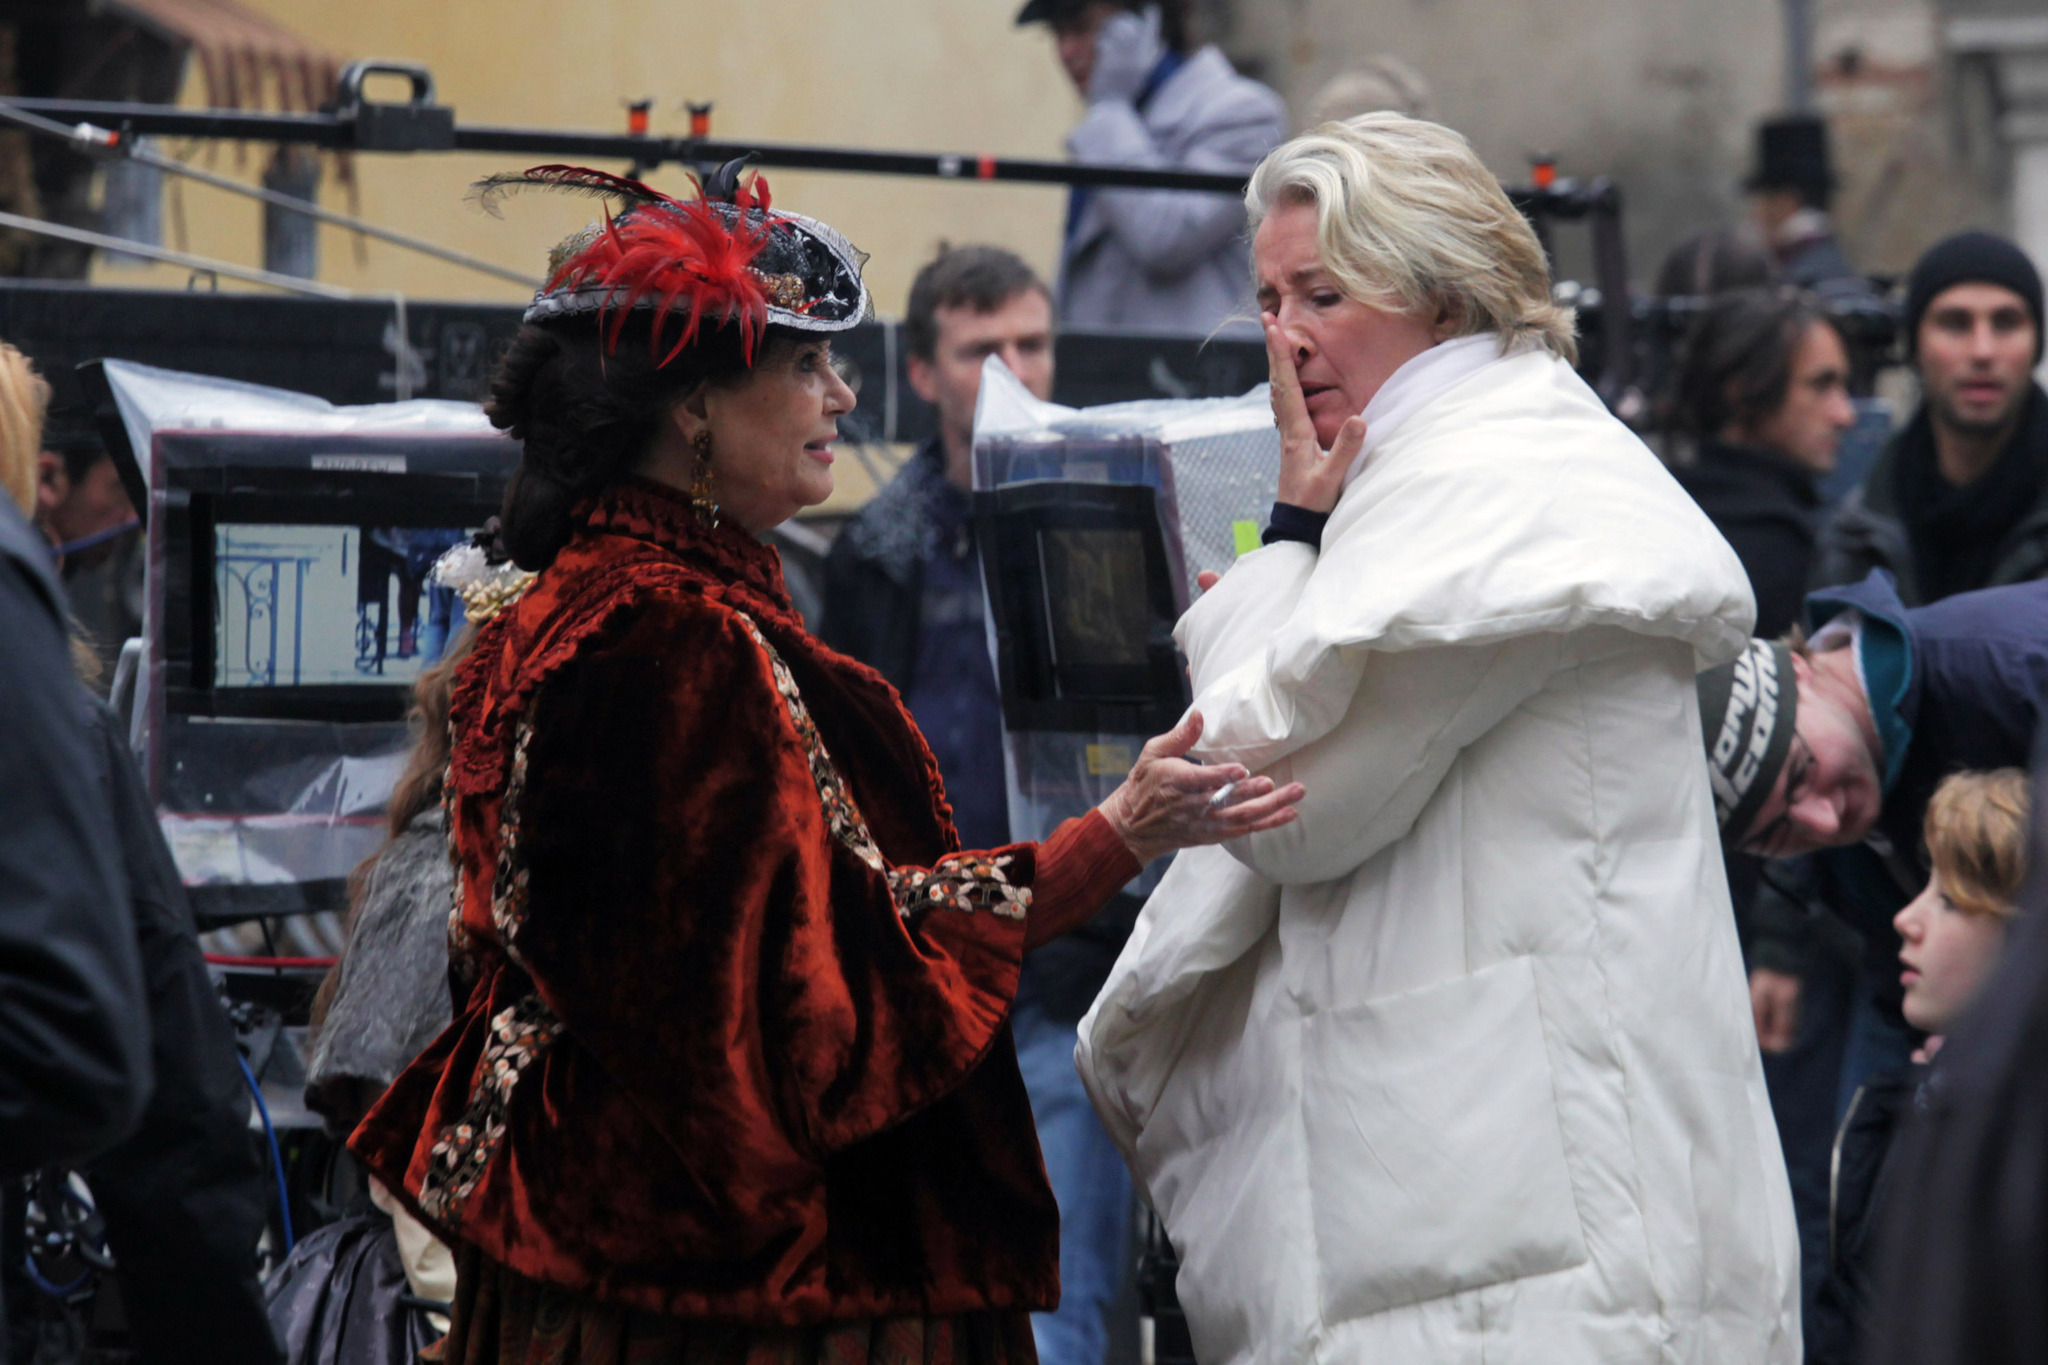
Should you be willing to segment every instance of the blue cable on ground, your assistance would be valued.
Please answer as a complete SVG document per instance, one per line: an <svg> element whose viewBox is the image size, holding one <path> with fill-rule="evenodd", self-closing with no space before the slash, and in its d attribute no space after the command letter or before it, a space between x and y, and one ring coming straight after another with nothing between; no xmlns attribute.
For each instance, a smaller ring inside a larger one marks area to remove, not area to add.
<svg viewBox="0 0 2048 1365"><path fill-rule="evenodd" d="M84 1288L91 1278L91 1269L85 1272L69 1286L57 1286L45 1278L38 1270L32 1255L24 1257L24 1265L28 1278L37 1290L52 1298L67 1299Z"/></svg>
<svg viewBox="0 0 2048 1365"><path fill-rule="evenodd" d="M280 1212L285 1254L289 1255L294 1248L295 1242L289 1208L288 1188L280 1149L270 1115L258 1082L246 1059L237 1052L237 1060L256 1104L269 1149L280 1201Z"/></svg>
<svg viewBox="0 0 2048 1365"><path fill-rule="evenodd" d="M92 1281L96 1260L85 1253L81 1243L80 1252L81 1258L87 1260L87 1267L78 1278L68 1285L59 1286L47 1279L36 1266L33 1252L24 1257L24 1270L34 1288L52 1298L68 1300L86 1288ZM60 1186L65 1197L88 1214L92 1212L92 1205L80 1196L67 1182ZM111 1269L111 1262L97 1266L102 1269ZM105 1254L102 1248L102 1261Z"/></svg>

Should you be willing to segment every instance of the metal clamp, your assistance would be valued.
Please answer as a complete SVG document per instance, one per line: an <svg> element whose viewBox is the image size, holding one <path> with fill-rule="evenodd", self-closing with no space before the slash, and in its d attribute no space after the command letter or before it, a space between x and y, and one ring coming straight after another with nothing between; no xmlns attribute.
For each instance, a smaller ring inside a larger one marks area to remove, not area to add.
<svg viewBox="0 0 2048 1365"><path fill-rule="evenodd" d="M349 64L339 76L336 113L355 124L355 146L362 151L442 151L454 148L454 110L435 104L434 78L424 64L384 59L364 59ZM413 87L410 100L402 105L365 100L362 90L364 80L373 74L405 77Z"/></svg>

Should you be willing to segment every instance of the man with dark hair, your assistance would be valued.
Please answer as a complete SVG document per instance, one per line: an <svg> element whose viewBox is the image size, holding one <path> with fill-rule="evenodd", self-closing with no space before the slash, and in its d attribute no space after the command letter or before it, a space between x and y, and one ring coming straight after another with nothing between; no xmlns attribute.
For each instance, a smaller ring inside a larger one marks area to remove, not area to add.
<svg viewBox="0 0 2048 1365"><path fill-rule="evenodd" d="M994 838L993 847L1009 841L1000 751L1000 709L982 623L982 589L969 512L973 420L984 359L994 354L1038 397L1050 397L1053 375L1051 295L1026 262L998 246L944 247L914 278L904 325L909 383L937 411L939 432L920 446L899 474L841 532L828 557L821 636L834 647L875 667L902 692L940 764L962 839Z"/></svg>
<svg viewBox="0 0 2048 1365"><path fill-rule="evenodd" d="M75 624L83 629L103 666L94 687L105 693L123 642L141 633L144 568L141 523L118 476L115 464L85 413L57 410L50 413L37 466L37 505L34 520L53 545Z"/></svg>
<svg viewBox="0 0 2048 1365"><path fill-rule="evenodd" d="M1246 174L1288 134L1287 109L1273 90L1238 74L1219 49L1193 46L1187 26L1188 0L1029 0L1018 13L1017 24L1046 23L1053 31L1059 61L1090 107L1066 143L1075 161ZM1250 289L1243 202L1231 194L1075 188L1070 198L1060 292L1060 319L1064 325L1122 327L1157 332L1205 335L1240 311L1249 317Z"/></svg>
<svg viewBox="0 0 2048 1365"><path fill-rule="evenodd" d="M1847 351L1817 297L1783 287L1732 292L1717 298L1695 324L1683 348L1672 407L1674 433L1690 441L1692 459L1673 471L1736 551L1757 597L1757 633L1773 639L1798 624L1821 518L1818 478L1833 466L1839 438L1855 417L1847 389ZM1786 1010L1774 1008L1788 990L1796 992L1811 949L1803 913L1760 889L1761 863L1731 848L1725 857L1731 898L1750 976L1752 1001L1774 1109L1797 1193L1814 1152L1824 1152L1833 1133L1833 1088L1840 1052L1814 1046L1797 1048ZM1825 1091L1824 1099L1802 1108L1801 1099Z"/></svg>
<svg viewBox="0 0 2048 1365"><path fill-rule="evenodd" d="M913 281L903 327L910 384L938 411L939 432L918 449L898 476L842 530L828 557L821 637L835 648L875 667L898 688L937 760L964 847L996 847L1010 842L1000 699L987 644L981 571L970 516L972 431L984 360L997 356L1036 397L1050 398L1053 380L1053 326L1050 293L1024 260L996 246L944 247ZM1107 1338L1105 1315L1121 1279L1132 1195L1128 1173L1087 1099L1072 1061L1078 1024L1111 968L1135 917L1134 897L1119 896L1094 922L1027 957L1011 1019L1014 1038L1048 1173L1061 1211L1061 1307L1033 1324L1046 1365L1101 1365Z"/></svg>
<svg viewBox="0 0 2048 1365"><path fill-rule="evenodd" d="M1908 605L1935 602L1954 593L2048 576L2048 395L2032 377L2043 347L2043 284L2034 263L2014 243L1986 232L1965 232L1940 242L1921 257L1909 277L1903 331L1925 395L1919 409L1886 447L1861 488L1847 497L1822 535L1816 581L1830 584L1860 581L1873 567L1889 571Z"/></svg>
<svg viewBox="0 0 2048 1365"><path fill-rule="evenodd" d="M1796 290L1743 290L1716 298L1694 326L1684 345L1673 401L1672 424L1676 433L1689 439L1691 460L1674 467L1674 474L1737 551L1757 599L1757 633L1775 638L1795 624L1810 575L1821 510L1817 480L1833 468L1840 437L1856 420L1847 389L1849 362L1844 343L1817 298Z"/></svg>

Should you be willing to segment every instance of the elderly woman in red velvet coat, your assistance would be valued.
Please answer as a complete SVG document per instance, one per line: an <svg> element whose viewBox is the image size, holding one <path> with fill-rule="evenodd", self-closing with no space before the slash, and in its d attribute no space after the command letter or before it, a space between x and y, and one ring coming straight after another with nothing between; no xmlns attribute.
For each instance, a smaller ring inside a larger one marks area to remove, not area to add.
<svg viewBox="0 0 2048 1365"><path fill-rule="evenodd" d="M761 532L830 494L836 421L855 401L831 364L830 338L867 314L858 253L823 223L777 212L726 173L699 200L677 201L591 173L548 168L513 181L601 183L632 206L564 247L493 385L492 419L524 444L501 527L512 560L538 575L484 627L456 685L448 805L459 887L452 931L455 1022L391 1087L351 1140L356 1153L459 1252L450 1361L1032 1361L1028 1314L1057 1302L1057 1220L1006 1024L1022 954L1084 920L1152 856L1286 822L1301 789L1184 761L1200 718L1151 743L1122 788L1041 844L961 852L933 760L891 687L805 633ZM1233 779L1242 800L1212 809L1209 797Z"/></svg>

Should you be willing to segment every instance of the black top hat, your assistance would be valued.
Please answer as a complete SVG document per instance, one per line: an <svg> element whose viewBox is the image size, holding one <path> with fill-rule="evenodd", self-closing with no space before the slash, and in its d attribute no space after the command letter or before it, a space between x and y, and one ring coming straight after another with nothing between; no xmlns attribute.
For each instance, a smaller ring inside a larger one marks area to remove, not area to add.
<svg viewBox="0 0 2048 1365"><path fill-rule="evenodd" d="M1022 26L1038 22L1053 23L1084 10L1089 0L1027 0L1016 16L1015 24Z"/></svg>
<svg viewBox="0 0 2048 1365"><path fill-rule="evenodd" d="M1792 189L1806 192L1809 198L1823 202L1834 187L1826 122L1814 114L1789 114L1765 120L1757 128L1757 166L1746 183L1749 190Z"/></svg>

